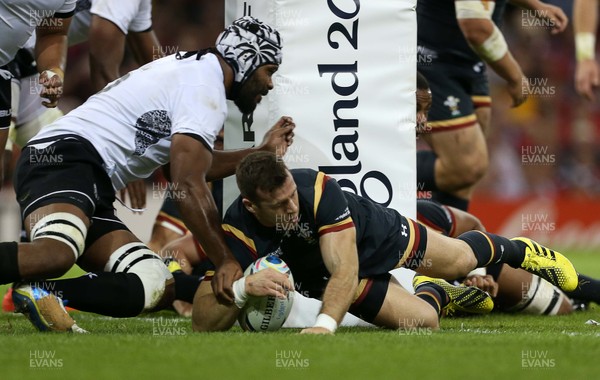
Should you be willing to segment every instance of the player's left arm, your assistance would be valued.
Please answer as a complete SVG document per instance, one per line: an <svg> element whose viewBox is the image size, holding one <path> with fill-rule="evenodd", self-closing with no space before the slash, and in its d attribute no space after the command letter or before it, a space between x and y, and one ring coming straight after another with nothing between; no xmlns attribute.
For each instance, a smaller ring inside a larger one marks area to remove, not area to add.
<svg viewBox="0 0 600 380"><path fill-rule="evenodd" d="M67 50L68 45L67 38L68 31L72 18L72 14L67 17L56 17L48 18L36 28L36 37L35 56L38 70L40 73L39 81L44 87L41 92L40 96L48 100L41 103L47 107L56 107L59 99L63 93L64 73L66 68Z"/></svg>
<svg viewBox="0 0 600 380"><path fill-rule="evenodd" d="M358 256L356 240L356 231L353 226L340 231L327 233L320 236L319 243L325 265L331 275L323 295L323 304L315 326L305 329L300 333L321 334L332 334L339 325L352 302L358 285Z"/></svg>
<svg viewBox="0 0 600 380"><path fill-rule="evenodd" d="M527 85L527 80L520 66L514 58L510 51L502 33L492 20L493 9L493 2L465 0L455 0L455 11L458 24L467 42L478 56L483 60L501 77L507 82L507 90L513 101L513 107L517 107L527 100L527 91L523 91L523 87Z"/></svg>
<svg viewBox="0 0 600 380"><path fill-rule="evenodd" d="M108 84L121 76L119 70L124 54L126 36L118 26L109 20L92 13L91 23L89 31L89 46L90 72L92 81L92 85L94 92L98 92Z"/></svg>
<svg viewBox="0 0 600 380"><path fill-rule="evenodd" d="M287 116L283 116L277 121L265 135L261 144L255 148L251 148L235 150L213 150L213 163L207 175L207 181L212 181L224 178L234 174L238 163L249 154L258 150L269 151L274 153L281 157L285 155L287 149L293 142L295 124L292 118Z"/></svg>
<svg viewBox="0 0 600 380"><path fill-rule="evenodd" d="M534 11L534 17L550 20L552 29L551 33L556 34L564 31L568 24L568 17L560 7L550 4L545 3L539 0L510 0L511 3L522 8Z"/></svg>

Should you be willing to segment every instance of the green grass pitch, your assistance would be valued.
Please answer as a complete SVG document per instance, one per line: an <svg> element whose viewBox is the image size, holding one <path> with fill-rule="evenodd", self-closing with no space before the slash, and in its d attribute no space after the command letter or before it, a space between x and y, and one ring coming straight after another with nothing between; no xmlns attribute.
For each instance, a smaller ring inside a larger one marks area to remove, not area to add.
<svg viewBox="0 0 600 380"><path fill-rule="evenodd" d="M129 319L112 319L86 313L73 313L79 325L91 331L88 335L38 333L26 319L19 315L0 313L0 380L55 379L265 379L480 379L594 379L600 369L600 326L584 324L589 319L600 320L600 306L594 305L590 310L563 317L497 315L469 318L443 319L439 332L413 331L408 333L361 328L342 328L333 336L300 336L297 330L284 330L268 334L245 333L237 328L227 333L192 334L190 321L167 311ZM600 278L600 254L578 252L567 254L581 272ZM0 287L3 295L6 287Z"/></svg>

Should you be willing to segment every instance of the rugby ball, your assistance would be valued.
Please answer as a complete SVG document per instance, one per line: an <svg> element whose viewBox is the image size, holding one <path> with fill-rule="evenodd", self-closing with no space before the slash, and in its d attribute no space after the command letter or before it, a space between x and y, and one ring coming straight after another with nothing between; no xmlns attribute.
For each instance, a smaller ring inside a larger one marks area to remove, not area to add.
<svg viewBox="0 0 600 380"><path fill-rule="evenodd" d="M250 296L247 302L242 309L238 317L238 321L243 330L248 331L256 331L260 332L275 331L281 328L288 316L292 308L294 291L289 291L286 299L281 299L274 296L254 297ZM294 282L290 269L285 262L276 256L270 255L258 259L245 270L244 275L247 276L267 268L272 268L280 272L288 275L293 285Z"/></svg>

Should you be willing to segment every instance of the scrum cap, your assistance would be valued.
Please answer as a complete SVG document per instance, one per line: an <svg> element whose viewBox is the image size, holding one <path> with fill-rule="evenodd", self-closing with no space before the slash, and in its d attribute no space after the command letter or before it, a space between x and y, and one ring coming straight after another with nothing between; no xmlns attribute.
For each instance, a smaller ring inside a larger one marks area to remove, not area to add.
<svg viewBox="0 0 600 380"><path fill-rule="evenodd" d="M236 98L240 88L243 84L258 67L267 64L281 64L282 60L282 41L279 33L272 27L250 16L245 16L236 20L229 26L218 36L215 47L222 56L231 66L234 72L234 84L232 90L232 97Z"/></svg>

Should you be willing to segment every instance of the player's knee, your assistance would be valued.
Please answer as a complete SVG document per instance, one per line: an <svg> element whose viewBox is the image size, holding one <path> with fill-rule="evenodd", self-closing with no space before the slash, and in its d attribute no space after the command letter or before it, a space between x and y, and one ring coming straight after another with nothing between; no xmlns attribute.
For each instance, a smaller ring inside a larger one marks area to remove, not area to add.
<svg viewBox="0 0 600 380"><path fill-rule="evenodd" d="M463 187L469 187L475 185L486 174L489 164L487 158L482 156L477 155L477 156L469 160L468 164L463 166L460 170L455 170L454 175L456 179L457 184Z"/></svg>
<svg viewBox="0 0 600 380"><path fill-rule="evenodd" d="M423 320L423 328L434 330L438 330L440 326L439 323L439 316L432 307L426 313L424 313Z"/></svg>
<svg viewBox="0 0 600 380"><path fill-rule="evenodd" d="M75 260L71 250L61 242L49 239L37 239L31 243L31 248L37 252L43 252L48 253L42 256L36 261L40 268L43 268L43 271L38 273L39 277L50 278L59 277L67 273L70 268L75 264Z"/></svg>
<svg viewBox="0 0 600 380"><path fill-rule="evenodd" d="M451 262L446 265L444 269L441 277L449 279L464 277L477 266L477 260L470 247L468 244L462 241L456 242L461 245L459 249L455 250L456 254L453 255Z"/></svg>
<svg viewBox="0 0 600 380"><path fill-rule="evenodd" d="M172 285L174 280L172 275L158 255L151 251L142 243L137 242L127 244L121 247L113 253L105 267L105 271L131 273L135 274L140 278L144 292L144 304L143 311L150 311L159 309L168 305L174 300L174 287Z"/></svg>
<svg viewBox="0 0 600 380"><path fill-rule="evenodd" d="M78 217L72 214L63 212L57 212L42 217L33 224L30 234L30 240L32 245L32 249L43 252L48 252L47 259L43 266L44 268L44 275L51 277L60 276L64 274L72 267L83 252L85 248L85 241L87 233L87 228L84 222Z"/></svg>
<svg viewBox="0 0 600 380"><path fill-rule="evenodd" d="M431 307L423 302L422 307L418 310L418 314L413 317L409 318L400 318L396 327L401 330L405 330L412 333L412 332L416 333L425 330L439 330L439 317L435 310Z"/></svg>
<svg viewBox="0 0 600 380"><path fill-rule="evenodd" d="M462 249L453 264L454 276L449 278L456 278L467 275L472 270L477 267L477 259L469 246L464 249Z"/></svg>

